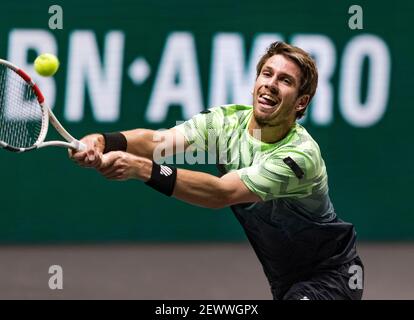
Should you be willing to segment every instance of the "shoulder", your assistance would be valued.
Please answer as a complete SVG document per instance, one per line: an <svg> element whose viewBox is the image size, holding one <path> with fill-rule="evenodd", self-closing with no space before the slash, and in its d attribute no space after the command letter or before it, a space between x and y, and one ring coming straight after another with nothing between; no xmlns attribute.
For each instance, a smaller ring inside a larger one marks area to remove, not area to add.
<svg viewBox="0 0 414 320"><path fill-rule="evenodd" d="M303 154L309 157L314 158L318 158L321 156L320 149L318 144L304 127L299 124L296 124L288 138L285 142L281 147L281 150L294 152L295 153Z"/></svg>
<svg viewBox="0 0 414 320"><path fill-rule="evenodd" d="M296 124L288 138L274 153L274 157L286 167L289 167L288 162L292 160L304 171L307 178L311 178L320 173L324 169L324 165L319 146L317 143L303 126Z"/></svg>
<svg viewBox="0 0 414 320"><path fill-rule="evenodd" d="M228 104L230 105L223 105L209 108L209 109L203 111L198 115L204 118L214 127L229 127L238 126L243 123L248 119L252 112L253 108L252 106L244 105Z"/></svg>
<svg viewBox="0 0 414 320"><path fill-rule="evenodd" d="M227 105L215 106L201 112L201 114L207 114L212 113L215 115L220 115L224 117L231 117L236 116L240 117L244 114L248 114L253 110L252 106L245 105L229 104Z"/></svg>

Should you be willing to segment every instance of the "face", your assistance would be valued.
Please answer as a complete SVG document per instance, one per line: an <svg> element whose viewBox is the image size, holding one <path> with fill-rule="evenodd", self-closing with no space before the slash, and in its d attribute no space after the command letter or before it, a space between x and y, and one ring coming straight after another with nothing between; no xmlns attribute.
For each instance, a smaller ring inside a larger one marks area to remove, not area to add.
<svg viewBox="0 0 414 320"><path fill-rule="evenodd" d="M300 85L301 75L301 70L293 61L279 54L269 58L263 66L261 71L256 80L253 93L254 116L257 123L262 126L275 126L286 121L294 121L296 117L296 112L301 108L306 107L306 97L298 97L298 93Z"/></svg>

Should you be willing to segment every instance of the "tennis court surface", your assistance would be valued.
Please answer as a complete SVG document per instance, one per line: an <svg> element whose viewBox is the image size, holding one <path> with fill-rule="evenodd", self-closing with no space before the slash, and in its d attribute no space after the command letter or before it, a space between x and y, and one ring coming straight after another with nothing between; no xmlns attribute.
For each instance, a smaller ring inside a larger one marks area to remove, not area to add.
<svg viewBox="0 0 414 320"><path fill-rule="evenodd" d="M147 244L79 246L0 246L0 299L228 299L271 299L271 295L264 275L258 261L249 245L244 243L240 244L219 243L215 244ZM365 263L365 288L364 299L414 299L414 244L396 243L392 244L362 243L359 247L359 252ZM63 270L63 289L51 290L48 285L51 276L48 272L51 265L60 265Z"/></svg>

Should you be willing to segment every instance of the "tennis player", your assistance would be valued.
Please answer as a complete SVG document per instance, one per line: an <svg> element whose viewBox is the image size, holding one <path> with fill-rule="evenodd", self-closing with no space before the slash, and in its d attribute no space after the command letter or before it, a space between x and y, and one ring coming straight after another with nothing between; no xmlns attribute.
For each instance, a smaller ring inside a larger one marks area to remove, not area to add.
<svg viewBox="0 0 414 320"><path fill-rule="evenodd" d="M230 207L243 228L266 274L274 299L307 300L332 299L361 299L363 290L363 275L354 273L363 271L363 265L356 251L356 233L353 225L338 218L329 196L327 171L318 145L305 128L295 121L303 116L317 88L318 75L314 60L301 49L282 42L276 42L271 44L257 65L257 75L253 91L253 106L241 105L217 106L202 112L185 122L161 133L151 130L141 129L119 132L88 135L81 140L89 147L85 152L70 153L70 157L82 166L95 168L107 178L117 180L138 179L160 192L192 204L210 208ZM181 169L165 164L159 164L155 154L168 155L178 153L182 146L184 151L194 147L216 155L220 177L200 172Z"/></svg>

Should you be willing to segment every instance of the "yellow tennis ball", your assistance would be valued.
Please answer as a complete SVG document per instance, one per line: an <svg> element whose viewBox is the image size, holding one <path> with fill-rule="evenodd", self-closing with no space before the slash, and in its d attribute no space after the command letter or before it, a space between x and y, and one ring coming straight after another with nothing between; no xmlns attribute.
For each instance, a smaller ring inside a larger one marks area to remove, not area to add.
<svg viewBox="0 0 414 320"><path fill-rule="evenodd" d="M42 76L46 77L53 76L57 71L59 67L59 62L58 58L54 55L52 54L44 53L37 57L34 62L34 65L36 72Z"/></svg>

